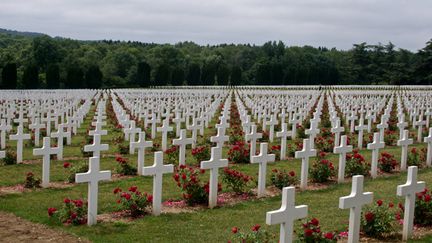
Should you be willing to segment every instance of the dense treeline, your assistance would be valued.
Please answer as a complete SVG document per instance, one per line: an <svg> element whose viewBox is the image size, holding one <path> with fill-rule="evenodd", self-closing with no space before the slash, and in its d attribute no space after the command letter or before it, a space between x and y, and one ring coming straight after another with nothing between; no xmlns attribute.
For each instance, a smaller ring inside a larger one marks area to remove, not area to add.
<svg viewBox="0 0 432 243"><path fill-rule="evenodd" d="M82 41L44 36L22 36L9 34L0 34L0 68L1 72L0 87L9 89L18 88L89 88L112 87L146 87L154 85L218 85L259 84L289 85L304 84L309 85L324 84L432 84L432 40L428 42L424 48L415 53L404 49L397 49L392 43L372 45L366 43L356 44L349 50L328 49L324 47L315 48L310 46L298 47L288 47L282 42L268 42L261 46L245 44L233 45L201 46L191 42L184 42L173 45L135 42L124 42L107 40L101 41Z"/></svg>

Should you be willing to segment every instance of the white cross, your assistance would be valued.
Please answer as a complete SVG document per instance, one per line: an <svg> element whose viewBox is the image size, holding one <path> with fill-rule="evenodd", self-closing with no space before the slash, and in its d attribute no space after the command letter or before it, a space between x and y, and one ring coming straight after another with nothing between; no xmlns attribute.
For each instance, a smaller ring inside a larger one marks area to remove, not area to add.
<svg viewBox="0 0 432 243"><path fill-rule="evenodd" d="M225 135L224 136L225 131L226 130L221 127L217 128L217 135L215 136L210 137L210 141L214 143L216 143L216 147L223 147L224 143L228 141L229 141L229 136Z"/></svg>
<svg viewBox="0 0 432 243"><path fill-rule="evenodd" d="M226 167L228 166L228 160L226 159L222 159L222 149L219 147L212 147L211 150L211 156L210 160L201 162L200 167L202 169L210 169L209 190L209 207L212 208L216 206L217 204L218 180L218 172L219 168Z"/></svg>
<svg viewBox="0 0 432 243"><path fill-rule="evenodd" d="M151 117L152 118L148 120L148 123L151 123L151 138L154 139L155 139L156 135L156 123L157 121L156 116L154 112L152 112Z"/></svg>
<svg viewBox="0 0 432 243"><path fill-rule="evenodd" d="M276 114L273 114L268 122L266 122L266 125L269 125L270 128L269 133L269 141L272 142L273 142L274 138L274 126L278 124L278 119L276 118Z"/></svg>
<svg viewBox="0 0 432 243"><path fill-rule="evenodd" d="M163 121L163 123L162 127L158 127L157 130L157 132L162 132L162 149L163 151L167 150L167 140L168 132L174 131L173 130L173 128L169 126L169 122L168 118L165 118Z"/></svg>
<svg viewBox="0 0 432 243"><path fill-rule="evenodd" d="M251 125L255 124L251 121L251 119L250 115L247 115L246 117L246 121L242 123L244 133L247 134L251 131L250 130Z"/></svg>
<svg viewBox="0 0 432 243"><path fill-rule="evenodd" d="M257 139L263 138L262 137L262 133L257 133L257 127L256 125L252 125L251 128L251 132L248 134L246 134L246 140L249 141L250 141L251 146L250 153L250 157L251 159L253 155L254 157L256 153L256 143Z"/></svg>
<svg viewBox="0 0 432 243"><path fill-rule="evenodd" d="M95 136L93 135L98 134L102 136L103 135L107 135L107 130L103 130L102 127L103 123L98 121L94 123L95 125L95 130L89 131L89 135L91 136Z"/></svg>
<svg viewBox="0 0 432 243"><path fill-rule="evenodd" d="M306 205L295 206L295 187L284 187L282 193L282 201L281 208L278 210L267 212L266 217L266 223L269 225L280 224L280 234L279 243L291 243L292 241L293 235L294 221L303 218L307 217L308 210L308 206Z"/></svg>
<svg viewBox="0 0 432 243"><path fill-rule="evenodd" d="M289 130L288 132L287 124L285 122L281 124L283 125L282 126L281 131L276 133L276 136L281 138L281 145L280 160L285 160L286 158L286 148L287 138L288 136L292 136L292 134Z"/></svg>
<svg viewBox="0 0 432 243"><path fill-rule="evenodd" d="M408 124L408 123L403 120L405 120L404 115L405 114L401 113L398 118L398 121L397 126L399 130L399 139L402 139L403 133L403 132L405 128Z"/></svg>
<svg viewBox="0 0 432 243"><path fill-rule="evenodd" d="M362 114L359 121L359 125L357 126L355 126L355 130L358 131L358 148L361 149L362 149L363 145L363 131L368 129L367 125L364 125L364 123L363 114Z"/></svg>
<svg viewBox="0 0 432 243"><path fill-rule="evenodd" d="M397 145L402 147L401 150L401 163L400 167L401 171L405 171L407 166L408 144L409 145L413 144L413 139L410 139L409 136L409 132L408 130L404 130L403 133L403 135L401 139L397 141Z"/></svg>
<svg viewBox="0 0 432 243"><path fill-rule="evenodd" d="M57 147L51 148L50 141L51 137L44 137L43 140L43 147L38 149L33 149L33 155L38 156L43 156L43 160L42 179L42 184L41 184L44 188L48 187L50 180L50 155L54 154L58 154L58 152L59 148Z"/></svg>
<svg viewBox="0 0 432 243"><path fill-rule="evenodd" d="M12 128L12 126L7 124L6 120L5 119L1 119L0 128L0 143L1 141L0 147L1 149L5 149L6 145L6 132L10 131Z"/></svg>
<svg viewBox="0 0 432 243"><path fill-rule="evenodd" d="M140 132L139 134L139 138L137 142L132 142L130 145L133 150L138 149L137 169L137 173L138 175L142 175L142 169L144 165L145 157L145 149L153 146L153 142L151 141L145 141L145 132Z"/></svg>
<svg viewBox="0 0 432 243"><path fill-rule="evenodd" d="M372 128L372 120L375 120L376 119L376 115L370 110L367 113L366 118L368 121L367 126L368 124L368 133L370 133Z"/></svg>
<svg viewBox="0 0 432 243"><path fill-rule="evenodd" d="M379 137L381 142L385 141L384 140L384 132L386 128L387 130L388 126L387 121L382 115L381 119L381 123L377 125L377 127L379 130Z"/></svg>
<svg viewBox="0 0 432 243"><path fill-rule="evenodd" d="M187 133L185 129L181 129L180 133L180 137L177 139L173 139L173 145L178 145L179 147L179 165L184 165L185 163L186 146L193 143L193 139L191 138L187 138Z"/></svg>
<svg viewBox="0 0 432 243"><path fill-rule="evenodd" d="M107 180L111 180L111 171L100 171L100 157L90 157L89 160L89 171L85 173L76 173L75 178L76 183L83 183L88 182L88 209L87 220L88 225L93 225L97 223L98 193L98 185L99 181Z"/></svg>
<svg viewBox="0 0 432 243"><path fill-rule="evenodd" d="M4 151L0 151L0 159L1 159L5 158L6 154L6 152Z"/></svg>
<svg viewBox="0 0 432 243"><path fill-rule="evenodd" d="M19 117L16 119L14 119L14 122L19 124L17 125L19 126L23 126L25 125L23 124L28 122L28 118L24 118L23 110L21 109L20 108Z"/></svg>
<svg viewBox="0 0 432 243"><path fill-rule="evenodd" d="M355 122L358 118L358 117L354 111L351 111L351 116L348 117L348 121L350 121L350 132L353 133L354 133L355 123Z"/></svg>
<svg viewBox="0 0 432 243"><path fill-rule="evenodd" d="M42 121L45 122L46 122L46 130L47 136L50 136L51 132L51 122L55 121L55 118L51 116L51 110L48 110L46 116L46 118L42 118Z"/></svg>
<svg viewBox="0 0 432 243"><path fill-rule="evenodd" d="M23 132L23 128L22 126L18 126L17 131L17 133L13 135L10 135L9 138L11 140L16 140L17 142L17 163L21 163L23 159L23 142L24 140L28 140L31 138L30 135L31 134L24 134Z"/></svg>
<svg viewBox="0 0 432 243"><path fill-rule="evenodd" d="M361 174L356 176L352 177L352 184L351 195L342 197L339 200L339 209L350 209L349 226L348 239L348 243L355 243L359 242L360 223L362 207L363 205L371 203L373 199L373 192L363 192L363 184L364 178Z"/></svg>
<svg viewBox="0 0 432 243"><path fill-rule="evenodd" d="M154 153L154 164L151 166L143 167L143 176L153 176L153 194L152 211L153 215L160 215L161 211L161 206L162 184L163 174L173 173L174 167L172 164L166 165L163 164L163 152L159 151Z"/></svg>
<svg viewBox="0 0 432 243"><path fill-rule="evenodd" d="M314 144L316 135L319 134L320 130L318 128L318 123L316 122L311 122L310 124L310 128L305 131L305 134L308 135L309 135L309 140L311 141L311 145L310 143L312 149L314 148Z"/></svg>
<svg viewBox="0 0 432 243"><path fill-rule="evenodd" d="M419 119L415 122L414 121L414 125L418 127L418 128L417 142L422 142L422 130L423 126L427 125L426 124L426 123L427 122L422 119L422 115L419 115Z"/></svg>
<svg viewBox="0 0 432 243"><path fill-rule="evenodd" d="M374 138L373 142L368 144L367 147L367 149L372 150L372 157L371 170L371 174L372 178L376 178L377 176L377 165L378 161L379 149L381 149L385 147L385 143L380 139L380 134L378 133L374 133Z"/></svg>
<svg viewBox="0 0 432 243"><path fill-rule="evenodd" d="M344 134L341 138L340 146L334 147L333 153L338 154L339 154L339 158L338 175L338 183L340 183L344 182L345 174L345 170L346 154L352 151L353 150L353 146L352 145L348 145L347 140L347 136L345 135Z"/></svg>
<svg viewBox="0 0 432 243"><path fill-rule="evenodd" d="M426 121L426 127L429 128L430 124L430 117L432 114L432 108L428 108L426 112L425 111Z"/></svg>
<svg viewBox="0 0 432 243"><path fill-rule="evenodd" d="M39 146L40 138L40 129L45 128L45 124L41 123L39 117L36 117L34 123L30 124L29 127L30 129L34 130L34 131L35 139L34 137L35 146Z"/></svg>
<svg viewBox="0 0 432 243"><path fill-rule="evenodd" d="M293 139L297 138L296 137L296 133L297 125L300 121L301 120L297 118L297 114L294 113L292 119L290 120L289 121L290 124L292 124L292 128L291 130L293 135L292 136Z"/></svg>
<svg viewBox="0 0 432 243"><path fill-rule="evenodd" d="M129 122L129 126L124 128L123 131L125 137L125 141L129 141L132 134L133 132L134 134L139 132L140 131L136 131L136 124L134 120L132 120Z"/></svg>
<svg viewBox="0 0 432 243"><path fill-rule="evenodd" d="M429 134L428 136L424 138L424 142L427 143L427 153L426 164L429 168L431 166L432 162L432 128L429 128Z"/></svg>
<svg viewBox="0 0 432 243"><path fill-rule="evenodd" d="M336 145L339 144L340 137L340 133L344 132L345 130L345 128L344 127L340 125L340 119L338 119L340 118L336 119L335 123L336 123L334 127L331 128L331 132L335 134L335 143Z"/></svg>
<svg viewBox="0 0 432 243"><path fill-rule="evenodd" d="M198 126L197 120L198 119L194 118L193 119L192 125L188 126L187 128L188 130L192 130L192 136L193 142L192 147L195 148L197 139L197 131L199 128L199 124Z"/></svg>
<svg viewBox="0 0 432 243"><path fill-rule="evenodd" d="M65 137L70 137L71 135L69 131L65 132L64 129L65 125L64 124L60 124L59 123L57 132L53 133L51 133L51 137L56 138L57 138L57 146L59 149L57 155L57 159L59 160L63 160L63 141Z"/></svg>
<svg viewBox="0 0 432 243"><path fill-rule="evenodd" d="M296 151L295 154L295 158L300 158L302 159L301 178L300 189L305 190L307 186L308 178L308 176L309 158L312 157L316 156L317 151L316 150L311 148L311 145L312 141L308 139L304 139L303 142L303 149L300 151Z"/></svg>
<svg viewBox="0 0 432 243"><path fill-rule="evenodd" d="M275 160L275 155L273 154L268 154L268 144L266 143L261 143L260 146L260 151L259 155L255 156L252 156L251 161L251 163L258 163L259 165L258 185L257 192L257 197L261 197L265 196L266 185L266 181L267 163L276 161Z"/></svg>
<svg viewBox="0 0 432 243"><path fill-rule="evenodd" d="M227 128L229 127L229 124L227 120L228 118L224 115L223 115L219 117L220 121L221 122L214 127L219 128L223 128L224 130L224 134L226 129Z"/></svg>
<svg viewBox="0 0 432 243"><path fill-rule="evenodd" d="M415 208L416 194L424 190L425 186L425 182L421 181L417 183L417 178L418 166L410 166L408 169L408 176L406 184L397 186L397 195L405 198L404 216L403 227L403 240L406 241L411 237L413 228L414 212Z"/></svg>
<svg viewBox="0 0 432 243"><path fill-rule="evenodd" d="M109 148L108 144L101 144L101 135L97 134L93 136L93 144L84 146L84 151L87 152L93 152L93 157L100 157L100 152L108 150Z"/></svg>
<svg viewBox="0 0 432 243"><path fill-rule="evenodd" d="M174 119L173 120L173 121L176 125L176 136L178 137L180 135L180 131L182 122L185 122L185 118L183 117L182 119L181 114L180 112L176 112L176 115Z"/></svg>

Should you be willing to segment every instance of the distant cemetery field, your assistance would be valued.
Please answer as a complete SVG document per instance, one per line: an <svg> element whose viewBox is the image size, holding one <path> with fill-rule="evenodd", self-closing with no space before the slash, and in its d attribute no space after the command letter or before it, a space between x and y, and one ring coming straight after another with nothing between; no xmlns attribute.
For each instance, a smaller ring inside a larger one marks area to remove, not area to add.
<svg viewBox="0 0 432 243"><path fill-rule="evenodd" d="M432 240L432 195L428 189L432 182L432 86L179 86L129 89L0 90L0 210L81 239L97 242L292 242L354 242L371 240L397 242L409 239L424 241Z"/></svg>

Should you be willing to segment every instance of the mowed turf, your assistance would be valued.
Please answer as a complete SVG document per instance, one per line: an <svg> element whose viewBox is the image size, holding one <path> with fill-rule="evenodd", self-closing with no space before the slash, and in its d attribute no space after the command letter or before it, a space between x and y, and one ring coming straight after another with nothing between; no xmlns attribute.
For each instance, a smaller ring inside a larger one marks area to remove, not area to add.
<svg viewBox="0 0 432 243"><path fill-rule="evenodd" d="M102 223L92 227L82 226L64 226L56 224L48 218L47 211L49 207L61 207L64 198L87 198L87 184L82 184L62 189L38 189L20 194L0 195L0 210L11 212L30 221L47 224L55 228L69 232L89 239L96 242L128 242L133 241L156 242L191 242L195 241L224 242L231 236L230 229L235 226L245 230L256 224L265 225L265 216L267 211L279 209L281 201L280 196L241 202L233 206L225 206L212 209L205 209L190 213L164 214L158 217L147 215L142 218L126 223L122 222ZM349 194L351 187L350 182L339 185L333 182L328 184L327 189L300 192L296 193L296 205L305 204L309 206L309 216L318 218L321 222L324 231L337 230L346 230L348 219L349 210L338 210L339 197ZM116 196L112 193L114 188L119 187L126 189L133 185L138 186L139 190L152 193L152 177L135 176L131 178L100 183L99 194L99 214L117 212ZM374 192L374 200L382 199L387 203L391 201L396 204L403 199L396 197L396 186L406 182L406 173L385 174L374 180L367 178L365 184L365 191ZM32 157L32 147L25 147L24 160L38 160L30 164L13 165L0 167L0 186L9 186L23 183L26 172L31 171L35 173L38 178L41 174L41 158ZM90 112L78 135L73 137L72 146L65 146L65 160L73 164L84 160L79 149L94 112ZM117 148L112 142L115 137L120 136L121 132L113 132L113 128L111 124L105 128L110 131L108 136L103 137L103 142L110 144L110 150L103 153L104 157L101 160L101 169L116 172L117 164L114 158L117 152ZM301 167L301 160L291 158L290 159L269 164L267 172L267 180L269 185L271 170L276 168L289 171L293 170L299 176ZM182 198L182 193L175 183L171 175L165 175L163 181L163 200ZM51 166L51 181L64 182L68 174L68 169L63 168L63 161L52 161ZM257 179L258 164L235 165L240 170ZM426 181L427 185L432 184L432 169L420 169L419 179ZM386 151L394 155L399 161L401 150L397 147L387 147L381 151ZM205 137L199 140L207 139L216 133L214 126L215 118L205 133ZM153 153L147 150L145 165L153 164ZM125 156L132 165L136 164L136 154ZM189 164L197 164L192 157L188 148L187 159ZM370 161L371 155L370 151L361 150L366 160ZM337 166L338 155L329 155L329 159ZM272 226L267 229L278 235L279 226ZM226 146L223 151L226 157L229 148ZM156 144L161 140L159 134L155 141ZM223 183L223 191L231 191L226 187ZM415 147L422 148L424 144L416 144ZM254 188L256 184L250 183L249 188ZM207 180L208 172L201 179ZM274 145L279 143L279 139L275 139ZM300 221L295 228L300 229ZM310 162L310 167L313 162L313 157ZM11 142L11 147L16 146Z"/></svg>

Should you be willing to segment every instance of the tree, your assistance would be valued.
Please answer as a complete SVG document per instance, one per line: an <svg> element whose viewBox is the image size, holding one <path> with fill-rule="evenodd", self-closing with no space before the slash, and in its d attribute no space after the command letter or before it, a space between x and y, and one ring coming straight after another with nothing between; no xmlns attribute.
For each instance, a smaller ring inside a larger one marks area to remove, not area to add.
<svg viewBox="0 0 432 243"><path fill-rule="evenodd" d="M7 64L6 64L2 71L2 87L6 89L15 89L17 86L17 67L16 63L9 63Z"/></svg>
<svg viewBox="0 0 432 243"><path fill-rule="evenodd" d="M238 66L234 66L231 71L230 80L230 84L235 86L236 85L240 85L242 82L242 71L240 67Z"/></svg>
<svg viewBox="0 0 432 243"><path fill-rule="evenodd" d="M186 78L188 84L191 85L200 85L202 84L200 80L201 80L201 69L199 65L200 64L193 63L191 64L190 64L188 68L188 72Z"/></svg>
<svg viewBox="0 0 432 243"><path fill-rule="evenodd" d="M32 47L33 57L35 61L38 66L45 69L47 67L48 63L53 63L61 61L62 56L60 52L56 41L51 38L51 37L45 35L43 36L37 37L33 39L32 43Z"/></svg>
<svg viewBox="0 0 432 243"><path fill-rule="evenodd" d="M258 66L256 76L256 84L261 85L267 84L271 84L271 67L268 63L264 63L262 64L258 64Z"/></svg>
<svg viewBox="0 0 432 243"><path fill-rule="evenodd" d="M49 89L57 89L59 88L60 80L60 69L58 64L49 64L46 71L46 87Z"/></svg>
<svg viewBox="0 0 432 243"><path fill-rule="evenodd" d="M136 82L139 86L144 87L149 87L151 84L151 67L147 62L143 61L142 61L138 63L137 67Z"/></svg>
<svg viewBox="0 0 432 243"><path fill-rule="evenodd" d="M91 65L87 70L85 74L85 82L87 86L87 88L96 89L100 88L102 85L102 81L103 75L98 65Z"/></svg>
<svg viewBox="0 0 432 243"><path fill-rule="evenodd" d="M184 79L185 81L185 77L184 70L182 68L178 67L174 68L173 70L170 84L174 86L179 86L183 85Z"/></svg>
<svg viewBox="0 0 432 243"><path fill-rule="evenodd" d="M425 85L423 84L431 85L432 83L432 71L431 73L432 67L432 39L426 43L428 45L419 51L417 55L418 57L418 61L415 66L415 70L417 81L418 85L419 84Z"/></svg>
<svg viewBox="0 0 432 243"><path fill-rule="evenodd" d="M208 64L204 64L202 68L201 80L203 85L213 85L215 82L216 71L216 67L210 63L206 63Z"/></svg>
<svg viewBox="0 0 432 243"><path fill-rule="evenodd" d="M171 79L171 71L170 67L166 64L161 64L161 65L157 67L155 77L155 85L158 86L164 86L168 84L168 83Z"/></svg>
<svg viewBox="0 0 432 243"><path fill-rule="evenodd" d="M80 67L78 66L72 66L67 69L66 82L65 86L68 88L77 89L83 88L85 87L84 82L84 73Z"/></svg>
<svg viewBox="0 0 432 243"><path fill-rule="evenodd" d="M228 85L230 73L230 71L228 67L225 63L221 63L218 67L216 73L217 84L220 85Z"/></svg>
<svg viewBox="0 0 432 243"><path fill-rule="evenodd" d="M39 71L37 66L35 65L37 64L30 64L25 67L22 80L23 82L24 88L29 89L35 89L40 88L39 85Z"/></svg>
<svg viewBox="0 0 432 243"><path fill-rule="evenodd" d="M370 73L369 71L370 59L370 57L367 48L367 44L364 42L360 44L355 44L353 49L352 50L352 62L353 70L352 70L355 76L355 81L359 84L370 84L371 80L370 81L368 77Z"/></svg>

